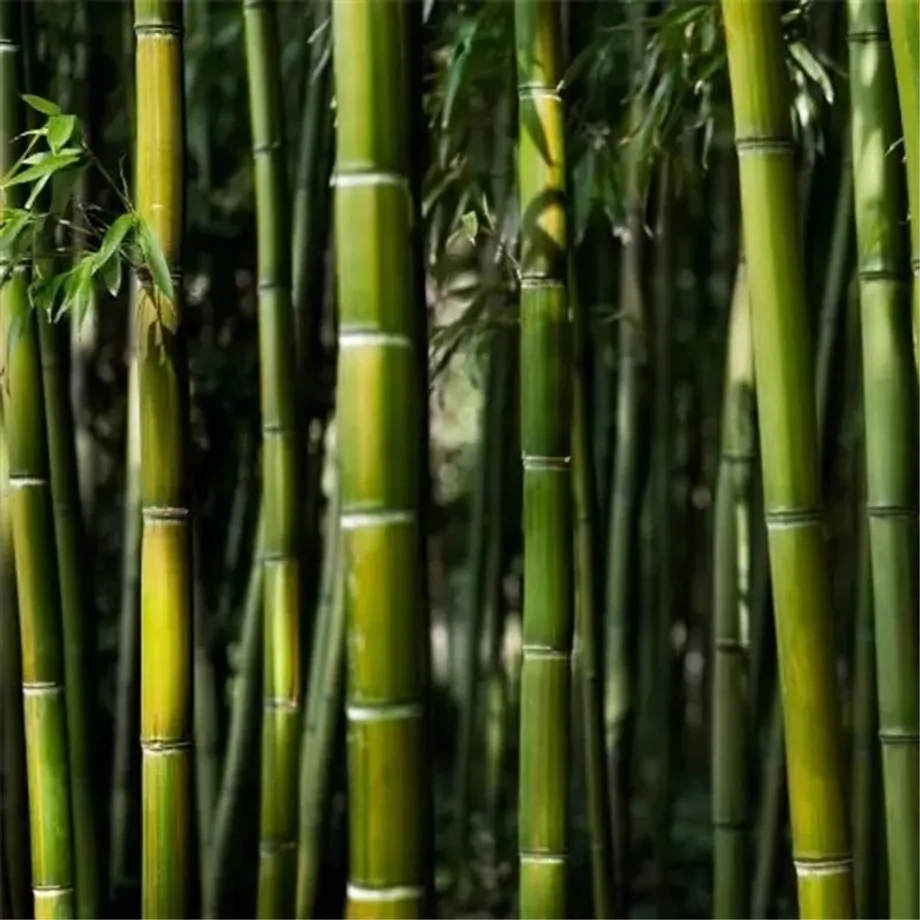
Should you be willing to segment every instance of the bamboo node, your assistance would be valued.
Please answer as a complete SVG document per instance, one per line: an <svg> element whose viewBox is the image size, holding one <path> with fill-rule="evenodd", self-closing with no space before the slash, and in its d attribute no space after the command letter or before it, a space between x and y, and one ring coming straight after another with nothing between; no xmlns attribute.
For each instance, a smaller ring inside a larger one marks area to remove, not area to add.
<svg viewBox="0 0 920 920"><path fill-rule="evenodd" d="M887 28L882 27L878 28L853 30L848 31L847 38L849 42L855 44L881 42L890 43L890 36Z"/></svg>
<svg viewBox="0 0 920 920"><path fill-rule="evenodd" d="M406 704L398 704L362 705L350 704L346 705L346 716L349 722L363 722L367 723L421 719L424 712L424 706L420 703L408 703Z"/></svg>
<svg viewBox="0 0 920 920"><path fill-rule="evenodd" d="M561 865L565 864L567 856L566 852L560 853L539 852L522 850L518 853L521 864L530 864Z"/></svg>
<svg viewBox="0 0 920 920"><path fill-rule="evenodd" d="M385 348L390 347L411 349L414 344L412 339L409 335L378 330L371 330L356 328L351 329L345 328L340 331L338 339L340 349L347 349L373 347Z"/></svg>
<svg viewBox="0 0 920 920"><path fill-rule="evenodd" d="M794 864L797 877L818 877L848 874L852 871L853 861L851 856L826 859L794 859Z"/></svg>
<svg viewBox="0 0 920 920"><path fill-rule="evenodd" d="M22 687L23 696L31 697L54 696L63 694L64 688L62 684L58 682L46 681L36 681L34 682L23 682Z"/></svg>
<svg viewBox="0 0 920 920"><path fill-rule="evenodd" d="M416 513L411 510L377 510L375 511L345 512L340 515L340 525L343 530L356 530L369 527L411 525L416 523Z"/></svg>
<svg viewBox="0 0 920 920"><path fill-rule="evenodd" d="M571 463L571 456L565 456L559 457L522 453L521 458L524 470L569 470Z"/></svg>
<svg viewBox="0 0 920 920"><path fill-rule="evenodd" d="M170 39L176 37L181 37L183 30L183 26L181 22L146 22L135 23L134 27L134 31L137 38L147 37L156 38L165 38Z"/></svg>
<svg viewBox="0 0 920 920"><path fill-rule="evenodd" d="M184 755L191 747L191 741L188 739L175 739L171 740L163 739L141 739L140 744L143 756L173 756Z"/></svg>
<svg viewBox="0 0 920 920"><path fill-rule="evenodd" d="M566 285L564 280L540 274L522 274L520 281L520 286L522 290L534 290L565 289Z"/></svg>
<svg viewBox="0 0 920 920"><path fill-rule="evenodd" d="M820 505L812 508L792 509L776 509L767 511L764 516L769 530L792 529L799 527L823 526L824 511Z"/></svg>
<svg viewBox="0 0 920 920"><path fill-rule="evenodd" d="M794 153L794 144L791 138L752 136L748 137L736 137L735 142L736 150L739 157L746 154L790 154Z"/></svg>
<svg viewBox="0 0 920 920"><path fill-rule="evenodd" d="M259 156L268 154L282 150L282 144L280 140L276 139L274 140L262 143L253 144L251 150L254 158Z"/></svg>
<svg viewBox="0 0 920 920"><path fill-rule="evenodd" d="M350 882L347 885L347 898L352 901L367 902L390 902L406 900L421 899L425 893L422 886L407 885L391 886L379 888L365 886Z"/></svg>
<svg viewBox="0 0 920 920"><path fill-rule="evenodd" d="M525 82L518 84L517 92L519 100L527 100L543 98L561 102L562 98L557 88L547 86L540 83L529 83Z"/></svg>
<svg viewBox="0 0 920 920"><path fill-rule="evenodd" d="M330 186L341 188L353 188L369 186L390 185L404 187L408 193L409 186L407 177L403 174L390 171L375 170L357 172L335 173L330 178Z"/></svg>
<svg viewBox="0 0 920 920"><path fill-rule="evenodd" d="M528 659L567 660L570 658L569 652L553 648L548 646L525 644L522 647L522 653L523 657Z"/></svg>
<svg viewBox="0 0 920 920"><path fill-rule="evenodd" d="M49 479L45 476L35 476L29 475L11 474L9 477L9 489L45 488L49 486Z"/></svg>
<svg viewBox="0 0 920 920"><path fill-rule="evenodd" d="M270 856L280 853L289 852L296 850L297 844L296 840L286 839L259 839L259 849L260 855Z"/></svg>
<svg viewBox="0 0 920 920"><path fill-rule="evenodd" d="M917 516L918 510L917 505L909 506L878 504L866 502L866 512L869 518L874 519L910 519Z"/></svg>
<svg viewBox="0 0 920 920"><path fill-rule="evenodd" d="M142 518L144 523L155 524L185 523L190 516L189 508L177 506L155 506L144 506L142 509Z"/></svg>
<svg viewBox="0 0 920 920"><path fill-rule="evenodd" d="M910 272L903 271L898 269L882 268L860 268L857 272L858 281L863 282L882 281L899 282L908 283L911 277Z"/></svg>
<svg viewBox="0 0 920 920"><path fill-rule="evenodd" d="M894 728L896 729L886 729L878 731L878 736L879 740L882 745L891 745L895 746L906 745L914 746L920 742L920 734L915 730Z"/></svg>

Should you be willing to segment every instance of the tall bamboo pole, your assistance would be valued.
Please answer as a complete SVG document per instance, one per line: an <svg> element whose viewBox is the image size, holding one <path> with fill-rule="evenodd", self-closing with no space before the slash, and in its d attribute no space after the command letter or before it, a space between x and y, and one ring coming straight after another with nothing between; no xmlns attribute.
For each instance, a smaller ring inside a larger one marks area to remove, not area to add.
<svg viewBox="0 0 920 920"><path fill-rule="evenodd" d="M614 917L614 897L611 855L611 825L610 802L604 741L603 686L601 655L600 583L595 563L598 542L595 530L595 510L598 506L593 447L589 422L588 369L590 347L588 311L578 296L575 273L571 265L569 271L569 291L573 320L573 363L572 468L575 527L574 531L577 625L581 646L582 692L581 699L590 844L594 918Z"/></svg>
<svg viewBox="0 0 920 920"><path fill-rule="evenodd" d="M907 246L900 213L904 194L902 166L890 151L899 134L894 71L884 6L881 0L848 0L849 22L853 153L863 360L866 444L866 496L874 603L879 715L888 856L889 907L892 917L920 917L917 869L920 858L920 816L918 742L920 707L918 676L918 456L917 381L913 359Z"/></svg>
<svg viewBox="0 0 920 920"><path fill-rule="evenodd" d="M3 838L1 871L5 875L7 901L12 917L26 917L29 912L29 839L25 741L22 699L22 662L10 502L8 443L2 402L0 402L0 722L2 729L0 740L0 772L3 782L0 834ZM0 353L5 354L4 337L0 327Z"/></svg>
<svg viewBox="0 0 920 920"><path fill-rule="evenodd" d="M182 10L178 0L135 0L136 66L136 164L138 213L157 241L172 274L175 288L172 301L146 280L137 291L137 351L140 410L142 536L141 541L141 721L142 775L142 913L145 918L181 918L187 916L191 850L190 844L192 699L192 634L191 529L187 475L188 402L187 369L182 323L181 257L184 220L184 119Z"/></svg>
<svg viewBox="0 0 920 920"><path fill-rule="evenodd" d="M28 312L27 288L31 267L27 256L9 250L0 253L0 273L4 278L0 298L5 347L4 414L7 429L9 500L18 595L22 661L22 680L32 854L32 880L36 918L75 916L64 670L64 654L59 587L57 578L54 524L39 344L35 314ZM22 129L22 103L18 97L22 79L21 4L8 2L0 4L0 175L6 175L15 161L17 139ZM17 186L3 191L0 211L22 204ZM10 341L17 316L22 325L15 341Z"/></svg>
<svg viewBox="0 0 920 920"><path fill-rule="evenodd" d="M918 363L920 363L920 337L916 334L920 326L920 40L920 0L885 0L901 117L906 158L908 194L910 210L911 265L913 276L913 316L915 335L915 347L918 351Z"/></svg>
<svg viewBox="0 0 920 920"><path fill-rule="evenodd" d="M558 93L560 70L558 5L548 0L515 0L515 39L518 74L519 120L519 182L521 213L521 441L524 476L524 589L519 798L520 910L521 917L566 917L567 811L571 658L573 623L573 569L571 473L571 337L566 294L566 220L562 101Z"/></svg>
<svg viewBox="0 0 920 920"><path fill-rule="evenodd" d="M300 633L300 563L298 554L299 496L295 390L295 327L290 297L291 253L287 222L288 209L280 67L280 52L276 4L262 0L243 0L257 211L260 373L263 450L264 667L264 691L259 876L257 913L259 917L288 917L293 910L296 863L297 807L297 764L301 690Z"/></svg>
<svg viewBox="0 0 920 920"><path fill-rule="evenodd" d="M722 0L739 163L745 247L748 260L765 503L783 704L793 842L801 917L852 917L852 865L842 777L842 755L826 554L824 544L813 370L809 353L803 269L796 215L794 158L779 6L771 0Z"/></svg>
<svg viewBox="0 0 920 920"><path fill-rule="evenodd" d="M301 757L296 916L302 918L314 917L323 856L322 833L326 813L325 800L330 778L336 728L341 711L344 682L345 639L344 586L339 563L340 540L338 487L334 485L327 512L325 554L312 651L306 712L301 743Z"/></svg>
<svg viewBox="0 0 920 920"><path fill-rule="evenodd" d="M347 699L350 817L350 873L347 911L348 917L419 917L424 910L427 854L424 730L427 666L421 542L418 531L421 492L419 359L416 353L416 295L412 251L409 131L408 4L363 0L338 0L332 5L337 116L337 158L334 220L339 298L338 428L342 545L349 656Z"/></svg>
<svg viewBox="0 0 920 920"><path fill-rule="evenodd" d="M751 525L750 504L752 469L756 447L754 377L750 313L745 262L740 259L730 313L723 406L721 448L715 509L714 590L714 672L712 692L712 738L714 866L713 911L714 918L736 918L748 915L750 900L750 762L751 714L747 680L748 666Z"/></svg>

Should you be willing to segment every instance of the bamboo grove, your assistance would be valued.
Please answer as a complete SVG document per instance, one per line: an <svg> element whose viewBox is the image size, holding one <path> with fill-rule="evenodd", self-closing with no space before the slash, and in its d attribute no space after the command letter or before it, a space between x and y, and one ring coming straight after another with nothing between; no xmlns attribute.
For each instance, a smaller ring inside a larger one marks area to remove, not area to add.
<svg viewBox="0 0 920 920"><path fill-rule="evenodd" d="M711 917L914 918L920 915L920 400L918 394L920 299L920 5L917 0L584 0L112 0L0 0L0 917Z"/></svg>

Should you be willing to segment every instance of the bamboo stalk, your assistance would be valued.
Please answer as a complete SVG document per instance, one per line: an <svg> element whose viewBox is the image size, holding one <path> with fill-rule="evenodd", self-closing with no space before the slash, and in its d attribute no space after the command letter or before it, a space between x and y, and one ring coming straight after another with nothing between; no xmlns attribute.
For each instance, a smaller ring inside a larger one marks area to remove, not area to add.
<svg viewBox="0 0 920 920"><path fill-rule="evenodd" d="M146 918L183 918L189 912L191 774L190 747L193 720L191 534L187 469L188 408L187 369L182 323L182 290L178 282L172 303L147 281L137 291L137 353L140 406L141 567L142 914ZM135 0L136 66L136 164L138 213L155 237L175 278L180 278L184 213L183 159L184 155L183 33L181 4L175 0Z"/></svg>
<svg viewBox="0 0 920 920"><path fill-rule="evenodd" d="M301 743L300 802L296 915L300 919L314 916L322 857L321 834L324 826L325 800L329 784L336 728L343 696L345 645L344 585L339 566L340 543L338 487L334 487L334 493L328 507L325 560L316 623L315 640L311 657L307 711Z"/></svg>
<svg viewBox="0 0 920 920"><path fill-rule="evenodd" d="M783 703L791 818L801 917L852 917L852 862L844 797L833 636L821 503L817 427L813 403L814 375L808 350L802 261L796 217L794 159L779 7L768 0L722 0L740 172L745 250L748 259L765 500Z"/></svg>
<svg viewBox="0 0 920 920"><path fill-rule="evenodd" d="M129 342L125 458L125 488L122 527L123 539L121 567L121 577L112 780L110 816L108 874L109 898L113 900L130 875L128 863L130 817L134 807L131 791L136 768L138 716L136 702L139 671L141 506L140 481L141 448L139 382L136 342L136 285L132 280L128 295L128 338Z"/></svg>
<svg viewBox="0 0 920 920"><path fill-rule="evenodd" d="M427 642L420 526L421 501L420 358L418 353L410 178L408 5L367 0L343 0L332 7L337 115L337 159L334 228L339 295L338 426L342 542L349 655L347 692L350 822L350 872L346 913L350 917L419 917L424 909L428 842L424 739Z"/></svg>
<svg viewBox="0 0 920 920"><path fill-rule="evenodd" d="M262 563L264 532L264 518L260 512L259 521L243 609L237 673L235 677L226 750L216 807L207 871L203 878L203 917L214 918L220 916L221 900L229 867L228 860L249 756L259 720L258 700L263 630L263 598L264 568Z"/></svg>
<svg viewBox="0 0 920 920"><path fill-rule="evenodd" d="M598 918L614 917L614 895L611 874L611 822L609 789L607 783L603 706L603 680L599 646L601 639L600 601L600 583L595 566L597 542L594 517L597 501L593 447L588 412L589 316L578 296L574 269L570 265L569 292L573 317L573 363L572 468L575 527L576 626L581 644L582 712L588 813L591 847L591 863L594 916Z"/></svg>
<svg viewBox="0 0 920 920"><path fill-rule="evenodd" d="M715 511L714 590L714 672L712 694L712 739L714 864L713 911L714 918L735 918L747 916L750 903L750 841L749 786L751 730L747 673L750 585L750 504L752 469L756 447L754 378L749 299L744 261L739 261L732 301L727 349L720 457Z"/></svg>
<svg viewBox="0 0 920 920"><path fill-rule="evenodd" d="M915 346L920 364L920 338L917 333L920 328L920 113L920 48L917 37L920 32L920 2L916 0L885 0L900 111L906 157L908 194L910 210L911 267L913 275L913 313ZM918 734L914 726L914 737Z"/></svg>
<svg viewBox="0 0 920 920"><path fill-rule="evenodd" d="M647 357L646 328L647 313L642 282L643 259L645 246L644 201L640 187L641 162L638 143L634 140L628 152L624 194L627 217L628 237L624 246L619 291L618 354L615 435L606 546L605 628L605 721L612 820L613 870L617 915L625 915L629 899L631 828L631 779L635 716L636 639L638 618L635 607L636 564L640 505L640 455L643 401L642 382ZM631 0L627 9L632 36L631 62L637 69L645 48L644 0ZM645 114L638 95L629 107L630 132L634 137Z"/></svg>
<svg viewBox="0 0 920 920"><path fill-rule="evenodd" d="M0 719L2 723L2 735L0 739L1 769L3 776L1 835L3 839L2 868L5 877L7 902L11 917L26 917L30 914L29 893L30 884L28 859L29 838L25 740L22 699L22 668L18 605L10 502L8 445L3 407L0 403ZM5 354L4 337L0 328L0 353Z"/></svg>
<svg viewBox="0 0 920 920"><path fill-rule="evenodd" d="M866 496L875 616L879 717L885 808L888 863L889 905L892 917L920 916L917 868L920 857L920 798L918 794L918 717L920 713L918 674L918 427L917 383L912 350L907 247L902 228L903 172L890 150L898 136L898 116L895 106L895 75L882 0L848 0L853 130L852 134L865 406Z"/></svg>
<svg viewBox="0 0 920 920"><path fill-rule="evenodd" d="M515 38L518 72L519 122L519 180L521 215L521 444L524 486L524 591L521 705L519 800L520 917L566 917L567 816L571 657L573 625L573 574L571 476L571 348L565 278L567 251L562 102L557 92L560 75L558 6L549 0L515 0Z"/></svg>
<svg viewBox="0 0 920 920"><path fill-rule="evenodd" d="M75 909L64 671L64 655L59 587L55 562L55 537L40 352L36 319L28 310L27 289L31 266L27 258L7 250L0 254L0 271L5 277L0 296L6 354L3 392L4 418L7 424L9 501L16 571L22 660L22 680L30 820L34 910L37 918L74 916ZM22 127L22 105L17 95L22 80L22 8L17 2L0 4L0 157L0 174L7 175L17 156L16 144ZM1 210L21 204L15 187L4 191ZM18 317L22 329L14 342L9 342Z"/></svg>
<svg viewBox="0 0 920 920"><path fill-rule="evenodd" d="M299 461L296 423L294 318L290 303L291 259L287 221L287 194L279 45L276 3L259 0L243 0L257 211L260 363L263 454L263 549L265 606L264 641L261 820L257 917L283 917L292 914L295 891L297 819L297 764L301 698L300 625L301 574L298 543L301 512L299 504Z"/></svg>

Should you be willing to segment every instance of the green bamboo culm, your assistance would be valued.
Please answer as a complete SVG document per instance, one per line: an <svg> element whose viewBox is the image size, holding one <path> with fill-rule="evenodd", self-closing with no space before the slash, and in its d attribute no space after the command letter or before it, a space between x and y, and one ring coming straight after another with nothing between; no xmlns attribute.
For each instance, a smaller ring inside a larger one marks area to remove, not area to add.
<svg viewBox="0 0 920 920"><path fill-rule="evenodd" d="M793 846L801 918L852 918L852 866L842 772L842 750L826 551L824 542L813 369L809 349L802 257L797 223L795 162L779 5L769 0L722 0L740 177L744 238L750 292L765 507L773 588Z"/></svg>
<svg viewBox="0 0 920 920"><path fill-rule="evenodd" d="M142 917L147 918L182 918L189 915L189 880L192 855L190 838L192 703L192 639L191 528L187 474L188 414L188 382L182 318L181 262L184 214L184 121L182 8L179 0L135 0L136 66L136 193L138 214L159 245L175 281L172 301L145 277L137 290L137 352L140 411L142 537L141 542L141 703L140 730L142 757Z"/></svg>
<svg viewBox="0 0 920 920"><path fill-rule="evenodd" d="M577 616L577 628L580 640L582 681L581 703L590 843L594 918L612 918L615 914L612 872L610 799L605 755L604 694L601 655L600 583L595 565L597 539L594 513L598 506L593 448L589 418L588 367L590 348L588 311L578 295L576 271L570 257L569 274L569 295L572 307L573 328L572 419L572 470L575 523L574 537Z"/></svg>
<svg viewBox="0 0 920 920"><path fill-rule="evenodd" d="M295 398L295 328L291 302L291 252L287 221L288 207L278 29L276 3L259 0L243 0L256 199L258 271L260 374L263 453L263 539L264 597L262 765L259 870L257 917L290 917L294 907L297 827L297 772L301 698L299 514L298 457Z"/></svg>
<svg viewBox="0 0 920 920"><path fill-rule="evenodd" d="M0 400L0 759L0 770L3 776L3 809L0 813L2 844L0 867L6 886L7 903L12 917L27 917L30 911L29 838L26 766L26 749L23 719L21 646L10 506L9 471L6 428L2 404ZM5 353L4 338L0 326L0 354Z"/></svg>
<svg viewBox="0 0 920 920"><path fill-rule="evenodd" d="M916 334L920 326L920 39L920 0L886 0L887 15L901 117L907 173L908 197L910 212L911 265L913 277L913 317L918 364L920 364L920 337Z"/></svg>
<svg viewBox="0 0 920 920"><path fill-rule="evenodd" d="M335 486L327 510L324 562L310 665L307 702L301 745L301 753L296 918L314 917L322 865L325 801L330 779L336 729L341 710L344 683L345 627L343 595L344 587L339 565L340 539L338 490Z"/></svg>
<svg viewBox="0 0 920 920"><path fill-rule="evenodd" d="M9 499L19 610L22 663L22 683L31 837L34 912L37 920L75 916L63 642L39 339L35 314L30 312L27 289L31 267L26 255L8 250L0 252L0 309L4 334L4 417L7 435ZM0 5L0 175L7 175L16 160L23 110L19 94L22 79L21 4L3 1ZM7 208L20 206L19 186L2 190L0 220Z"/></svg>
<svg viewBox="0 0 920 920"><path fill-rule="evenodd" d="M721 448L714 518L714 668L712 698L712 813L714 848L713 917L728 920L749 915L751 875L750 814L750 710L748 690L748 656L751 535L750 495L753 462L756 448L754 375L750 312L745 263L739 260L730 314L723 405Z"/></svg>
<svg viewBox="0 0 920 920"><path fill-rule="evenodd" d="M521 697L519 804L520 917L562 918L566 915L568 769L573 598L572 500L570 467L572 390L571 335L566 292L566 216L562 102L557 89L561 77L559 45L559 6L551 0L515 0L515 40L518 74L519 120L519 183L521 210L521 441L524 487L524 589Z"/></svg>
<svg viewBox="0 0 920 920"><path fill-rule="evenodd" d="M339 299L338 428L340 515L348 647L346 702L349 771L350 867L346 913L349 918L406 918L422 916L426 887L425 821L427 815L424 738L427 650L419 537L420 469L420 362L415 351L416 309L411 242L413 235L409 175L409 84L407 40L409 4L372 0L337 0L333 4L334 69L337 112L334 226Z"/></svg>
<svg viewBox="0 0 920 920"><path fill-rule="evenodd" d="M917 869L920 858L920 818L918 740L920 701L918 634L918 400L912 341L907 241L903 226L904 177L899 156L891 150L899 136L894 67L883 0L848 0L854 180L861 322L866 445L866 499L875 619L875 648L887 848L890 916L897 918L920 916Z"/></svg>

